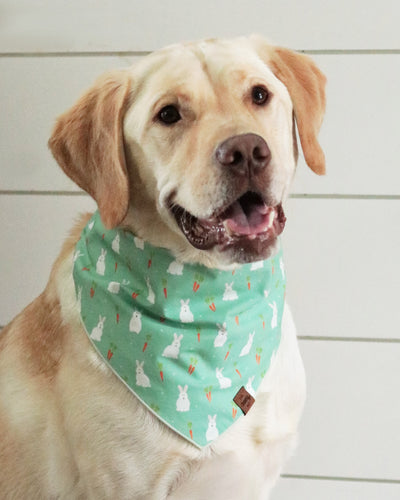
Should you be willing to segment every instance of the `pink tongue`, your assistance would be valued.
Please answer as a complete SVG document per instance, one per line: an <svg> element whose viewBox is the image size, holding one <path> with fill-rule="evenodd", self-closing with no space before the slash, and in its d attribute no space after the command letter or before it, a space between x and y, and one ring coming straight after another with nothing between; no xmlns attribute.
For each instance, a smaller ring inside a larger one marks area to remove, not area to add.
<svg viewBox="0 0 400 500"><path fill-rule="evenodd" d="M225 222L231 232L243 235L249 235L263 233L269 228L271 218L273 215L274 209L265 205L254 204L249 206L246 211L247 215L244 211L240 203L236 201L229 209Z"/></svg>

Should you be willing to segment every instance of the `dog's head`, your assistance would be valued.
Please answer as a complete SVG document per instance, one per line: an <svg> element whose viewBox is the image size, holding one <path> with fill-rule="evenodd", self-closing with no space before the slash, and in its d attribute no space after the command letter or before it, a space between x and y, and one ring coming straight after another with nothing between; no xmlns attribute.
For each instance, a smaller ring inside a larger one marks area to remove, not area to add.
<svg viewBox="0 0 400 500"><path fill-rule="evenodd" d="M287 196L297 160L295 119L306 162L315 173L323 174L325 170L324 156L317 139L325 106L325 78L308 57L282 48L271 46L258 36L227 41L214 40L171 46L145 57L134 67L105 75L67 112L59 118L49 142L53 154L66 173L96 200L104 223L108 228L123 225L154 245L167 247L184 260L197 261L216 267L268 258L275 250L277 238L284 228L285 220L282 204Z"/></svg>

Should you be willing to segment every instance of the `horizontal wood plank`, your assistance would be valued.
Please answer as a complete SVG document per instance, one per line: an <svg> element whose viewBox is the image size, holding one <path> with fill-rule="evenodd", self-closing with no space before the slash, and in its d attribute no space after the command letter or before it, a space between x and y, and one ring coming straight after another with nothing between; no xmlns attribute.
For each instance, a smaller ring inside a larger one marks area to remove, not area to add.
<svg viewBox="0 0 400 500"><path fill-rule="evenodd" d="M126 59L122 57L94 57L62 58L52 57L43 59L21 58L0 58L0 108L2 112L0 123L0 150L2 151L0 189L5 190L67 190L78 191L78 187L70 181L57 165L46 145L57 116L71 107L78 98L94 81L99 75L108 70L131 64L132 58Z"/></svg>
<svg viewBox="0 0 400 500"><path fill-rule="evenodd" d="M315 341L299 341L307 375L307 401L300 427L300 444L295 456L286 467L284 472L290 474L396 480L400 480L400 435L397 430L400 419L400 400L397 396L400 390L400 371L399 367L400 345Z"/></svg>
<svg viewBox="0 0 400 500"><path fill-rule="evenodd" d="M321 178L312 173L301 159L293 188L293 193L351 194L393 196L400 196L400 170L397 165L400 154L400 142L398 138L397 108L394 104L398 99L397 83L400 79L400 55L361 55L323 56L314 57L328 77L328 110L321 134L321 143L326 153L327 163L327 175ZM0 190L74 190L78 189L57 167L47 148L47 141L56 117L71 106L82 92L89 87L98 75L109 69L130 65L136 59L132 57L117 57L97 56L90 57L0 58L0 108L2 112L0 123L0 149L2 153L2 173L0 183ZM384 100L375 96L386 96Z"/></svg>
<svg viewBox="0 0 400 500"><path fill-rule="evenodd" d="M400 484L386 484L378 483L346 481L305 479L290 479L282 478L271 495L270 500L287 500L291 499L302 500L397 500L400 498Z"/></svg>
<svg viewBox="0 0 400 500"><path fill-rule="evenodd" d="M302 2L254 0L242 2L204 0L200 2L177 0L162 2L158 0L117 0L42 0L38 3L27 0L3 0L1 5L2 27L0 34L0 52L147 51L182 40L210 37L224 37L259 32L284 45L299 49L400 49L398 25L399 3L395 0L383 0L379 2L351 1L319 2L315 0L306 0Z"/></svg>
<svg viewBox="0 0 400 500"><path fill-rule="evenodd" d="M79 214L95 208L94 202L87 196L4 196L0 197L0 233L2 237L2 243L0 247L0 274L1 280L5 285L0 288L0 325L5 325L30 302L43 291L48 279L52 265L60 250L62 245Z"/></svg>
<svg viewBox="0 0 400 500"><path fill-rule="evenodd" d="M400 218L400 200L304 199L291 199L287 207L287 222L283 237L287 276L288 299L292 307L298 328L299 335L392 338L400 339L400 309L398 305L400 294L400 234L397 229Z"/></svg>

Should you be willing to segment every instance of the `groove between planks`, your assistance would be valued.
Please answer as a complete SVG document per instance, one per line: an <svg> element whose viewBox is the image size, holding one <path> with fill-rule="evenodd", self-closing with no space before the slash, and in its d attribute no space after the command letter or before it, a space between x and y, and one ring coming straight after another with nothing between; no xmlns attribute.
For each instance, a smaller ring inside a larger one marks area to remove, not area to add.
<svg viewBox="0 0 400 500"><path fill-rule="evenodd" d="M318 194L294 193L288 196L289 198L296 199L343 199L366 200L400 200L400 195L385 195L363 194ZM42 196L88 196L88 194L83 191L61 190L0 190L0 195L13 196L11 195Z"/></svg>
<svg viewBox="0 0 400 500"><path fill-rule="evenodd" d="M332 481L353 482L369 483L390 484L400 484L400 479L391 479L369 478L360 478L340 476L328 476L310 475L288 474L282 474L280 478L289 479L295 479L318 480Z"/></svg>
<svg viewBox="0 0 400 500"><path fill-rule="evenodd" d="M152 50L148 51L141 50L143 51L78 51L32 52L0 52L0 57L24 58L41 57L100 57L131 56L138 57L145 56L153 52ZM400 54L400 49L295 49L299 52L312 55L396 55Z"/></svg>

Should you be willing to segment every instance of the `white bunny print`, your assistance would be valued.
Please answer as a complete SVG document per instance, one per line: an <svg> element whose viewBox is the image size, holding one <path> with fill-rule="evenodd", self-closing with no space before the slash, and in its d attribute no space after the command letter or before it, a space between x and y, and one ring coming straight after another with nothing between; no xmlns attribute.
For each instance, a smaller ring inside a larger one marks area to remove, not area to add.
<svg viewBox="0 0 400 500"><path fill-rule="evenodd" d="M110 282L107 288L107 289L110 293L117 294L120 292L121 284L121 283L113 281L111 282ZM122 281L122 285L125 286L129 284L130 282L127 280L123 279Z"/></svg>
<svg viewBox="0 0 400 500"><path fill-rule="evenodd" d="M225 343L227 339L227 335L226 322L224 322L222 326L218 323L217 322L218 331L217 335L214 340L214 347L222 347Z"/></svg>
<svg viewBox="0 0 400 500"><path fill-rule="evenodd" d="M105 272L105 259L107 252L107 250L103 249L101 249L101 253L99 257L98 258L96 265L96 270L97 274L104 276Z"/></svg>
<svg viewBox="0 0 400 500"><path fill-rule="evenodd" d="M104 323L106 321L106 317L102 317L100 314L98 324L93 328L91 333L90 336L93 340L100 341L103 333Z"/></svg>
<svg viewBox="0 0 400 500"><path fill-rule="evenodd" d="M189 306L190 299L185 300L181 300L180 319L181 323L189 323L194 322L194 318Z"/></svg>
<svg viewBox="0 0 400 500"><path fill-rule="evenodd" d="M233 301L238 299L237 291L233 290L233 282L229 283L225 283L225 290L223 296L223 301Z"/></svg>
<svg viewBox="0 0 400 500"><path fill-rule="evenodd" d="M179 384L178 386L179 392L180 390L179 396L176 402L176 410L180 412L186 412L190 410L190 401L187 394L188 386L186 385L182 388Z"/></svg>
<svg viewBox="0 0 400 500"><path fill-rule="evenodd" d="M245 386L246 391L254 398L256 397L256 393L253 387L252 388L252 383L255 377L254 376L250 376Z"/></svg>
<svg viewBox="0 0 400 500"><path fill-rule="evenodd" d="M254 330L253 333L249 333L249 335L248 340L246 344L242 349L239 356L240 357L247 355L248 355L251 349L253 343L253 339L255 335L255 334Z"/></svg>
<svg viewBox="0 0 400 500"><path fill-rule="evenodd" d="M223 368L216 368L216 376L220 385L221 390L222 389L225 389L231 387L232 383L231 379L227 377L226 377L222 374Z"/></svg>
<svg viewBox="0 0 400 500"><path fill-rule="evenodd" d="M212 441L219 437L219 433L216 425L216 421L217 415L212 416L208 414L208 420L209 420L208 424L208 428L206 432L206 438L208 442Z"/></svg>
<svg viewBox="0 0 400 500"><path fill-rule="evenodd" d="M118 255L120 252L120 236L118 232L117 234L113 240L111 246L113 251L117 253Z"/></svg>
<svg viewBox="0 0 400 500"><path fill-rule="evenodd" d="M181 263L175 260L169 264L169 266L166 272L172 275L182 275L183 273L184 265Z"/></svg>
<svg viewBox="0 0 400 500"><path fill-rule="evenodd" d="M285 278L285 270L284 263L282 258L280 258L280 262L279 263L281 271L282 277L284 280Z"/></svg>
<svg viewBox="0 0 400 500"><path fill-rule="evenodd" d="M83 287L81 286L78 287L77 298L77 307L79 314L81 313L81 309L82 293Z"/></svg>
<svg viewBox="0 0 400 500"><path fill-rule="evenodd" d="M79 251L81 250L75 250L73 254L73 262L77 262L75 261L80 257L84 255Z"/></svg>
<svg viewBox="0 0 400 500"><path fill-rule="evenodd" d="M278 323L277 319L278 315L277 305L275 301L273 303L269 303L269 305L272 309L273 313L271 323L271 327L272 329L276 328Z"/></svg>
<svg viewBox="0 0 400 500"><path fill-rule="evenodd" d="M151 286L149 277L147 277L146 280L147 287L148 289L148 293L147 300L152 304L156 303L155 302L155 294Z"/></svg>
<svg viewBox="0 0 400 500"><path fill-rule="evenodd" d="M257 262L253 262L250 269L252 271L260 269L264 267L264 261L255 261Z"/></svg>
<svg viewBox="0 0 400 500"><path fill-rule="evenodd" d="M144 240L136 236L134 238L134 243L137 249L144 250Z"/></svg>
<svg viewBox="0 0 400 500"><path fill-rule="evenodd" d="M134 333L139 334L142 328L141 315L140 311L134 310L129 324L129 331Z"/></svg>
<svg viewBox="0 0 400 500"><path fill-rule="evenodd" d="M170 345L166 346L163 352L162 356L165 357L169 358L178 359L180 350L181 342L183 336L182 334L178 336L177 333L174 333L174 339Z"/></svg>
<svg viewBox="0 0 400 500"><path fill-rule="evenodd" d="M140 363L137 359L136 361L136 385L142 387L151 387L151 385L150 381L148 377L144 372L143 366L144 364L144 360Z"/></svg>
<svg viewBox="0 0 400 500"><path fill-rule="evenodd" d="M110 282L107 288L107 289L110 293L117 294L119 293L120 289L120 284L121 283L112 281L113 282Z"/></svg>

